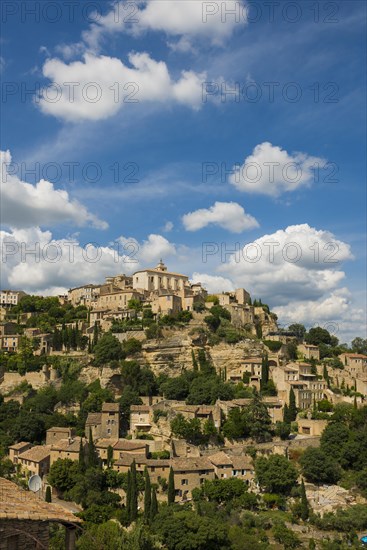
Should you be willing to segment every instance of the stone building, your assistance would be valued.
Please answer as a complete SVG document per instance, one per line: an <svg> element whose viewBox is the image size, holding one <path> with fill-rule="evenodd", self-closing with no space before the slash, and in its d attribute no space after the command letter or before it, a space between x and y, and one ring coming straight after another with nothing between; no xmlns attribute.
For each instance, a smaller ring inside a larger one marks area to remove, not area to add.
<svg viewBox="0 0 367 550"><path fill-rule="evenodd" d="M138 271L133 274L133 289L139 291L157 292L158 293L163 290L170 291L177 293L183 292L185 288L189 286L189 281L187 276L185 275L172 272L168 272L167 268L161 259L156 268Z"/></svg>
<svg viewBox="0 0 367 550"><path fill-rule="evenodd" d="M34 475L39 475L41 478L49 473L50 465L50 459L51 447L43 445L36 445L24 451L17 456L17 464L20 464L23 472L27 474Z"/></svg>
<svg viewBox="0 0 367 550"><path fill-rule="evenodd" d="M0 306L5 308L18 305L19 302L21 298L27 295L24 291L5 290L1 290L0 293Z"/></svg>
<svg viewBox="0 0 367 550"><path fill-rule="evenodd" d="M321 360L320 359L320 354L318 346L303 343L297 346L297 350L303 358L304 359L314 359L317 361Z"/></svg>
<svg viewBox="0 0 367 550"><path fill-rule="evenodd" d="M51 524L60 524L65 527L65 550L75 550L76 530L82 520L67 510L54 503L47 503L31 492L22 489L14 483L0 477L0 550L39 550L49 548L49 529Z"/></svg>
<svg viewBox="0 0 367 550"><path fill-rule="evenodd" d="M93 440L101 438L119 438L120 426L120 409L118 403L103 403L101 413L89 413L87 419L85 427L85 432L88 438L91 429Z"/></svg>

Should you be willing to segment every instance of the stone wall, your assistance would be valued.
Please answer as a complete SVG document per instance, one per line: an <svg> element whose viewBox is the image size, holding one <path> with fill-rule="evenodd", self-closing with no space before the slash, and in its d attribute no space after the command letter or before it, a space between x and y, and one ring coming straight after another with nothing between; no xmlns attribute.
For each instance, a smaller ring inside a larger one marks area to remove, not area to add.
<svg viewBox="0 0 367 550"><path fill-rule="evenodd" d="M0 526L0 550L6 550L13 547L19 550L35 550L39 548L49 548L49 526L48 522L20 520L2 520ZM11 545L14 539L14 544L12 547Z"/></svg>

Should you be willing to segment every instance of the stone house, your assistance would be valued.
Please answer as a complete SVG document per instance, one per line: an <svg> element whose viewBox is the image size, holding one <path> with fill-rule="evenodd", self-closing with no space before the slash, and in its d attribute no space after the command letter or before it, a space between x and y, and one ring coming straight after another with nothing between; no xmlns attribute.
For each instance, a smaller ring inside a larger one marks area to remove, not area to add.
<svg viewBox="0 0 367 550"><path fill-rule="evenodd" d="M318 346L303 343L297 346L297 350L303 358L304 359L314 359L317 361L321 360L320 359L320 352Z"/></svg>
<svg viewBox="0 0 367 550"><path fill-rule="evenodd" d="M23 472L27 474L28 473L31 475L39 475L41 478L49 473L50 466L50 462L51 446L38 445L30 448L23 452L18 455L17 460L17 464L20 464Z"/></svg>
<svg viewBox="0 0 367 550"><path fill-rule="evenodd" d="M70 437L66 439L61 439L56 442L51 446L50 453L50 467L57 459L69 459L75 461L79 461L79 455L81 441L83 448L85 454L88 448L88 442L86 438L76 437L72 438Z"/></svg>
<svg viewBox="0 0 367 550"><path fill-rule="evenodd" d="M75 531L82 520L64 508L54 503L47 503L39 498L36 494L22 489L15 483L0 477L0 550L34 550L45 549L49 547L49 529L51 524L58 523L65 527L65 550L75 550Z"/></svg>
<svg viewBox="0 0 367 550"><path fill-rule="evenodd" d="M17 464L18 462L18 457L19 455L32 447L32 444L28 442L19 442L9 446L9 458L12 462L13 464Z"/></svg>
<svg viewBox="0 0 367 550"><path fill-rule="evenodd" d="M101 413L89 413L85 425L85 433L88 438L90 429L94 440L101 438L111 438L118 439L120 430L120 407L118 403L103 403Z"/></svg>
<svg viewBox="0 0 367 550"><path fill-rule="evenodd" d="M73 428L65 427L52 427L46 431L46 445L52 445L56 443L61 440L66 439L72 438L74 434L74 430Z"/></svg>
<svg viewBox="0 0 367 550"><path fill-rule="evenodd" d="M195 457L191 458L176 458L172 459L170 464L173 470L176 495L184 501L192 497L192 490L199 487L206 480L211 480L215 479L215 468L208 458L204 457Z"/></svg>
<svg viewBox="0 0 367 550"><path fill-rule="evenodd" d="M298 433L301 435L317 436L321 436L329 421L318 419L300 418L297 419L298 429Z"/></svg>

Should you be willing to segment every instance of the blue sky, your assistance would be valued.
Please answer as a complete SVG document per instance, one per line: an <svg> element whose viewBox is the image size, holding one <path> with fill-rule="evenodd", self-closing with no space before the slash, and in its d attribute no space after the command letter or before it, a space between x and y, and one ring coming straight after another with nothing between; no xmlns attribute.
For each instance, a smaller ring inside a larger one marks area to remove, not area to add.
<svg viewBox="0 0 367 550"><path fill-rule="evenodd" d="M153 0L139 4L95 2L76 3L72 16L63 2L51 3L3 2L2 79L2 144L5 179L2 184L2 235L6 248L2 287L21 287L30 292L56 293L85 282L101 282L106 275L154 265L162 255L169 266L205 283L211 292L242 286L269 303L278 314L281 324L302 320L307 326L320 325L330 327L343 341L365 333L365 222L366 218L365 33L366 6L364 2L282 2L269 14L268 2L207 2L199 0ZM203 243L210 242L227 251L253 242L262 255L257 262L242 253L238 258L213 254L203 261ZM85 260L82 247L93 241L102 257L95 262ZM57 262L50 261L43 252L51 245L63 252ZM127 242L135 242L137 263L127 261ZM40 261L21 250L40 245ZM65 254L65 242L73 242L74 260ZM269 242L276 242L274 259L270 258ZM226 9L235 8L236 17L227 14Z"/></svg>

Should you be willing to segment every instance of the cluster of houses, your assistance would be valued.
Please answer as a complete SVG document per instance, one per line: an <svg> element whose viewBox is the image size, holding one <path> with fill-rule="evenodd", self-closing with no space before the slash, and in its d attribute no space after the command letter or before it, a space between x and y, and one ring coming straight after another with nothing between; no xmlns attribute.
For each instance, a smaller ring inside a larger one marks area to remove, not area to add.
<svg viewBox="0 0 367 550"><path fill-rule="evenodd" d="M255 478L251 457L245 454L231 454L231 452L217 452L202 457L197 447L187 445L184 441L176 440L176 444L165 443L162 436L161 440L128 439L120 438L120 408L118 403L104 403L100 413L89 413L85 428L86 434L91 431L96 450L103 464L107 464L108 454L112 453L113 468L119 472L123 473L128 471L135 460L137 471L143 472L146 467L153 482L168 481L169 471L173 468L177 499L185 500L191 498L192 490L202 484L204 480L211 480L217 478L238 477L249 482ZM26 475L38 475L46 479L52 465L58 458L79 461L81 447L86 455L88 448L88 439L75 436L72 428L54 427L47 430L45 445L32 445L27 442L19 442L9 447L9 459ZM207 407L205 411L201 411L199 406L186 412L177 405L176 410L189 417L212 418L213 414L221 416L219 406ZM132 433L141 428L141 422L145 417L142 409L137 406L131 408ZM170 449L170 458L152 458L153 453L163 451L165 447ZM167 401L159 405L167 407Z"/></svg>

